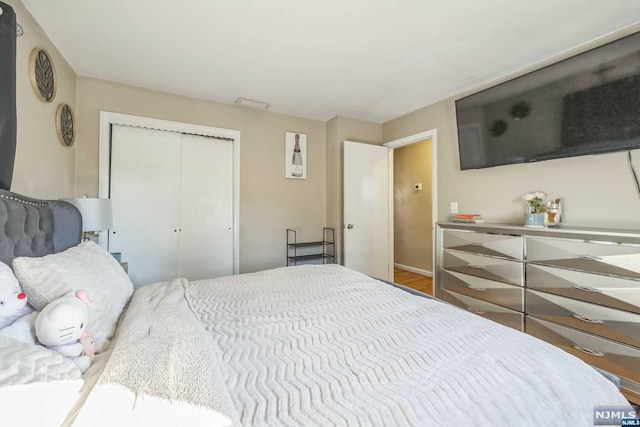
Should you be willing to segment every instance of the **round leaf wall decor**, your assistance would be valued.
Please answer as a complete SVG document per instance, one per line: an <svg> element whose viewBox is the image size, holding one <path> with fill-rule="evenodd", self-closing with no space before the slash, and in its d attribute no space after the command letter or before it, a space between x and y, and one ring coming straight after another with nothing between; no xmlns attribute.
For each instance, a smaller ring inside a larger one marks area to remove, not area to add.
<svg viewBox="0 0 640 427"><path fill-rule="evenodd" d="M56 116L56 127L59 138L62 144L69 147L73 145L75 138L75 121L73 113L70 106L66 104L60 104L57 109Z"/></svg>
<svg viewBox="0 0 640 427"><path fill-rule="evenodd" d="M36 48L31 51L29 66L31 84L36 95L44 102L52 102L56 94L56 79L54 66L47 52L42 49Z"/></svg>

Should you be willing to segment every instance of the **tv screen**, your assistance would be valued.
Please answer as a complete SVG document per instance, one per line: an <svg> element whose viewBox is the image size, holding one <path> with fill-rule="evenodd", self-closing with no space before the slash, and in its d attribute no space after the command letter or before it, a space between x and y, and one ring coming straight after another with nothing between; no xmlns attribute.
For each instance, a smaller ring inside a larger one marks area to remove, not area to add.
<svg viewBox="0 0 640 427"><path fill-rule="evenodd" d="M527 162L640 148L640 32L461 99L456 101L456 110L461 170Z"/></svg>

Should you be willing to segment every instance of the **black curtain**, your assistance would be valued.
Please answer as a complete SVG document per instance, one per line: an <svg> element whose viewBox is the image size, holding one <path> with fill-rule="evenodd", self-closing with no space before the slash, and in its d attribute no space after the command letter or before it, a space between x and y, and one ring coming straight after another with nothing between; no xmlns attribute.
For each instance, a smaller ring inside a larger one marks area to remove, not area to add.
<svg viewBox="0 0 640 427"><path fill-rule="evenodd" d="M13 9L5 3L0 2L1 13L0 18L0 189L10 190L14 165L16 145L16 47L16 18Z"/></svg>

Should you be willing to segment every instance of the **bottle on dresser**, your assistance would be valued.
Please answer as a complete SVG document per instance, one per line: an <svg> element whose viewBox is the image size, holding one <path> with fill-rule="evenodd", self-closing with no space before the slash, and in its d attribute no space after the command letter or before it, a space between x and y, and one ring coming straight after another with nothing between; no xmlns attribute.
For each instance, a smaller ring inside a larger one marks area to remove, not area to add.
<svg viewBox="0 0 640 427"><path fill-rule="evenodd" d="M558 225L561 221L561 210L560 199L555 199L555 200L548 202L546 207L546 211L545 225L550 226L554 226Z"/></svg>

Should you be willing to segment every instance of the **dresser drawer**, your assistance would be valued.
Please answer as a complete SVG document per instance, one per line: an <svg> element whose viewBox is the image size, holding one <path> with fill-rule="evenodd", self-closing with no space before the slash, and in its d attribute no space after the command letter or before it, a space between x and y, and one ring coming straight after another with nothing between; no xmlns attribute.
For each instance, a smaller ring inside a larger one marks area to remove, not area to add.
<svg viewBox="0 0 640 427"><path fill-rule="evenodd" d="M524 280L524 270L522 262L476 255L452 250L445 250L443 256L443 267L448 270L462 273L495 281L503 282L519 286L523 286Z"/></svg>
<svg viewBox="0 0 640 427"><path fill-rule="evenodd" d="M537 265L527 264L526 271L527 288L536 289L593 303L636 313L640 313L640 281L587 273Z"/></svg>
<svg viewBox="0 0 640 427"><path fill-rule="evenodd" d="M446 249L451 249L478 254L502 257L518 260L523 260L523 239L519 236L480 233L465 231L443 230L443 247Z"/></svg>
<svg viewBox="0 0 640 427"><path fill-rule="evenodd" d="M473 313L506 326L516 329L520 331L524 331L524 314L484 301L453 292L445 289L442 293L442 299L461 308L465 309Z"/></svg>
<svg viewBox="0 0 640 427"><path fill-rule="evenodd" d="M557 346L581 359L591 365L636 382L640 381L640 350L602 338L559 325L527 316L526 323L526 332L534 336Z"/></svg>
<svg viewBox="0 0 640 427"><path fill-rule="evenodd" d="M528 315L548 320L598 335L633 346L640 347L640 315L600 306L538 291L526 290L526 311Z"/></svg>
<svg viewBox="0 0 640 427"><path fill-rule="evenodd" d="M524 311L524 291L522 287L512 285L452 271L445 270L443 274L443 288L462 294L503 306L519 311Z"/></svg>
<svg viewBox="0 0 640 427"><path fill-rule="evenodd" d="M526 237L526 245L527 261L548 265L603 274L640 279L640 246L628 245L613 243L589 242L574 240L568 240L537 237Z"/></svg>

